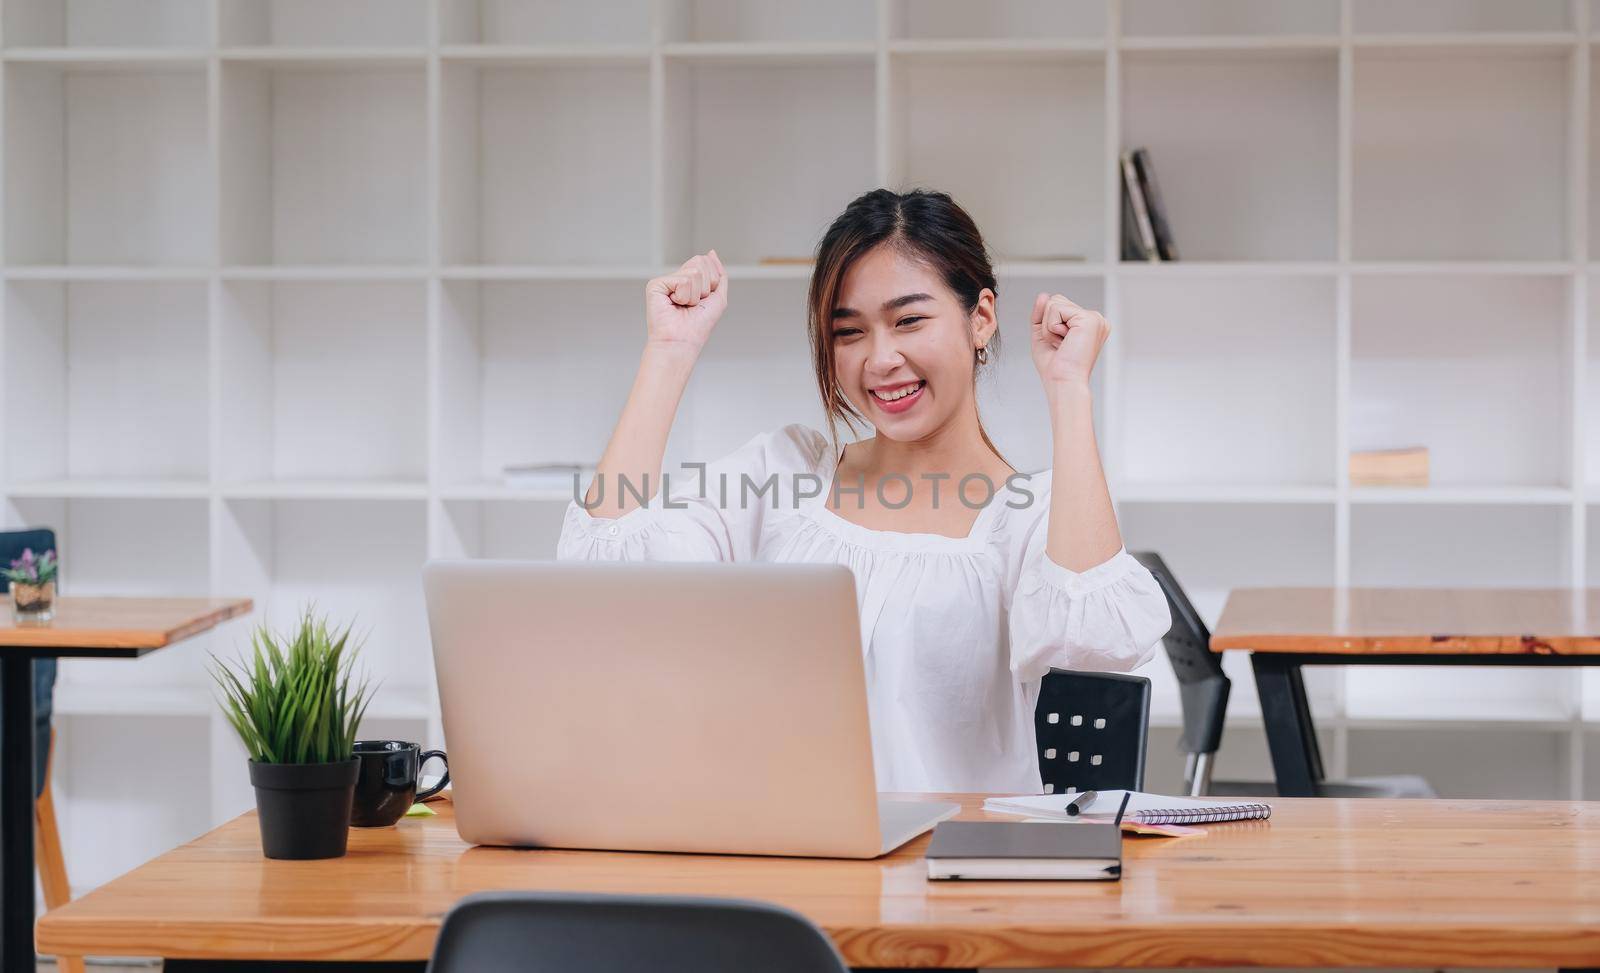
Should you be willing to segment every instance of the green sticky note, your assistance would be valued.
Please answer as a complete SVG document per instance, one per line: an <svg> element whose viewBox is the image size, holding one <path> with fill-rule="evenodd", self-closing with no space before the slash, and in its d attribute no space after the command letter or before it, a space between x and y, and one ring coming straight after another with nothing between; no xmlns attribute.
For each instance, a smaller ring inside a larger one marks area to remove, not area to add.
<svg viewBox="0 0 1600 973"><path fill-rule="evenodd" d="M422 803L415 803L406 813L406 817L419 817L436 816L437 812Z"/></svg>

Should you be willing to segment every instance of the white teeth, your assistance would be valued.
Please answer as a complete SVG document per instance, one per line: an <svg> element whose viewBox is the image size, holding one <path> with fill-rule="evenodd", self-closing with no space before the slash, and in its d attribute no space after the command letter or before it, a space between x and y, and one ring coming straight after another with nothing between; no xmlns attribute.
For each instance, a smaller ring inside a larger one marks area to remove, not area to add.
<svg viewBox="0 0 1600 973"><path fill-rule="evenodd" d="M918 391L922 386L923 382L918 382L911 385L904 386L899 389L886 393L874 390L873 394L882 401L894 401Z"/></svg>

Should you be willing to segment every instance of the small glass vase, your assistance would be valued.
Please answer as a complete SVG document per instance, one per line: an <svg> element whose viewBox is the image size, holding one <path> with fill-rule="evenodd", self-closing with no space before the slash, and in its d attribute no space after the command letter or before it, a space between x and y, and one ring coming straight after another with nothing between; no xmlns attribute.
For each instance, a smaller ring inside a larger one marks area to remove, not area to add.
<svg viewBox="0 0 1600 973"><path fill-rule="evenodd" d="M54 618L55 580L38 584L12 582L11 587L13 618L18 625L34 625L47 623Z"/></svg>

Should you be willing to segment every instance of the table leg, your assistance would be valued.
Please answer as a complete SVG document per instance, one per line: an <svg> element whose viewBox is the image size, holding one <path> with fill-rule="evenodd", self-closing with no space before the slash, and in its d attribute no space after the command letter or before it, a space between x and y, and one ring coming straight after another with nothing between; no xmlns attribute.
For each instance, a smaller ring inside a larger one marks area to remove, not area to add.
<svg viewBox="0 0 1600 973"><path fill-rule="evenodd" d="M35 917L34 884L34 687L32 658L20 653L7 653L0 660L0 970L32 971L36 966L33 933Z"/></svg>
<svg viewBox="0 0 1600 973"><path fill-rule="evenodd" d="M1300 663L1292 657L1253 652L1251 658L1279 796L1288 797L1315 797L1323 777L1323 768L1309 705L1303 683Z"/></svg>

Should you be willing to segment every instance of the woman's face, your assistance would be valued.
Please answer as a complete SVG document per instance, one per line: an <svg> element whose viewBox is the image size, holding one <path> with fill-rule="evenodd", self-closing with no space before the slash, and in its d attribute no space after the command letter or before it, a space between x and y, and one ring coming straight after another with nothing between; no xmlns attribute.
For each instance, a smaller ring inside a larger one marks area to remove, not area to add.
<svg viewBox="0 0 1600 973"><path fill-rule="evenodd" d="M908 442L926 437L972 405L975 349L987 343L995 328L993 293L985 288L971 315L932 269L892 246L880 245L857 259L844 275L831 322L835 377L844 394L881 435Z"/></svg>

